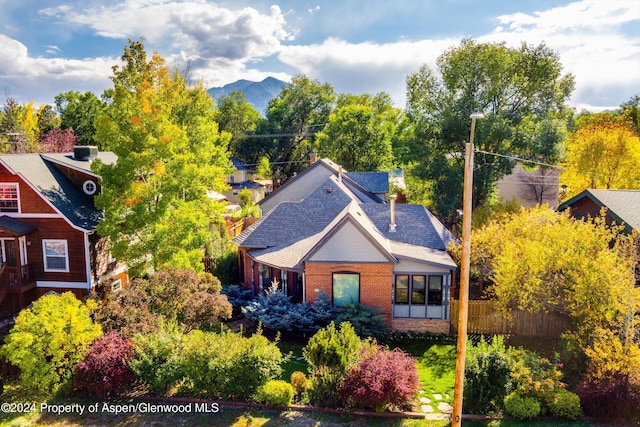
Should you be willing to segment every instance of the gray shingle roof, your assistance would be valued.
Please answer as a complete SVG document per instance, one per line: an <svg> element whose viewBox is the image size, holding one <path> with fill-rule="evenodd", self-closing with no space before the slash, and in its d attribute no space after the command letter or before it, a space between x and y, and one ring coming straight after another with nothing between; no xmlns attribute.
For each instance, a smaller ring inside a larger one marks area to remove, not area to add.
<svg viewBox="0 0 640 427"><path fill-rule="evenodd" d="M18 219L10 217L6 215L2 215L0 218L0 227L8 231L15 236L22 236L38 230L35 227Z"/></svg>
<svg viewBox="0 0 640 427"><path fill-rule="evenodd" d="M4 161L13 171L19 173L47 200L74 225L87 231L95 229L102 215L95 207L91 198L87 196L70 181L52 162L45 160L45 155L29 153L31 154L12 154L0 156L0 160ZM89 162L75 161L80 169L89 170ZM59 154L56 158L64 159L66 155ZM68 161L73 162L69 157Z"/></svg>
<svg viewBox="0 0 640 427"><path fill-rule="evenodd" d="M438 220L422 205L408 204L396 204L396 213L395 217L396 227L396 232L389 232L390 216L390 206L379 204L362 204L361 207L367 215L373 222L381 233L389 240L439 250L446 250L449 243L456 240L454 236L446 229L442 223Z"/></svg>
<svg viewBox="0 0 640 427"><path fill-rule="evenodd" d="M396 204L396 232L392 233L388 231L390 219L390 205L379 203L363 203L341 182L335 176L331 176L305 199L294 202L283 202L233 240L237 245L249 249L253 258L261 262L283 268L301 268L301 261L310 250L346 215L350 215L372 239L388 250L390 254L418 260L424 260L453 268L456 266L446 252L449 242L455 241L455 237L423 206ZM357 214L360 210L364 215Z"/></svg>
<svg viewBox="0 0 640 427"><path fill-rule="evenodd" d="M623 222L636 230L640 230L640 190L616 190L590 189L586 191L592 194L601 204L609 209L609 214L618 217L619 222Z"/></svg>

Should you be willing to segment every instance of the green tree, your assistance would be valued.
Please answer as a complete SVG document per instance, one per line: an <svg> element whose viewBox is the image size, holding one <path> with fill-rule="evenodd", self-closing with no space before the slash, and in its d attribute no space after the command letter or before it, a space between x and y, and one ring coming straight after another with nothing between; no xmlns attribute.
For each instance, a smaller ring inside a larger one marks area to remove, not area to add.
<svg viewBox="0 0 640 427"><path fill-rule="evenodd" d="M266 113L267 119L256 131L256 136L265 135L260 140L261 148L256 151L260 155L267 155L277 166L274 172L274 184L278 185L296 173L304 169L311 146L312 135L324 127L335 102L335 95L333 87L327 83L322 84L303 75L293 76L290 84L283 87L279 95L269 102Z"/></svg>
<svg viewBox="0 0 640 427"><path fill-rule="evenodd" d="M210 227L212 219L219 215L221 206L206 195L210 189L221 193L226 187L226 178L231 173L227 154L228 134L220 134L214 118L215 114L213 101L201 85L188 89L180 73L171 72L156 52L148 63L143 43L130 40L122 58L124 65L114 67L112 98L109 106L96 122L96 142L109 147L118 157L117 163L109 165L94 161L94 170L102 176L102 193L95 198L97 207L104 210L104 218L98 226L99 233L110 238L111 250L116 259L128 263L133 274L139 274L148 266L159 267L166 265L203 271L201 248L211 240L216 227Z"/></svg>
<svg viewBox="0 0 640 427"><path fill-rule="evenodd" d="M371 171L388 170L393 162L392 142L398 123L401 119L402 111L392 106L391 98L385 93L380 93L374 96L366 94L358 96L345 94L339 95L336 107L330 115L327 124L322 131L316 134L316 145L318 153L321 157L328 157L340 164L350 171Z"/></svg>
<svg viewBox="0 0 640 427"><path fill-rule="evenodd" d="M5 339L5 343L0 352L9 362L20 369L20 385L28 390L47 392L54 392L69 381L72 375L74 365L80 361L91 344L102 335L101 327L92 321L89 308L75 297L72 293L67 292L60 295L46 295L37 300L32 307L22 310L16 319L15 324Z"/></svg>
<svg viewBox="0 0 640 427"><path fill-rule="evenodd" d="M23 153L28 152L29 146L29 140L27 130L22 118L23 114L23 107L13 98L7 96L0 114L0 140L3 152L18 153Z"/></svg>
<svg viewBox="0 0 640 427"><path fill-rule="evenodd" d="M407 173L415 174L428 182L423 199L429 199L430 208L450 225L455 221L455 212L461 208L465 142L469 142L470 114L477 109L483 111L486 117L477 123L475 141L477 149L500 155L475 154L473 200L474 206L480 206L490 198L499 179L512 171L515 164L508 156L515 156L554 164L562 153L560 149L569 112L565 104L573 88L573 76L560 74L562 69L558 55L543 44L534 46L523 43L519 48L509 48L503 43L479 43L466 38L461 44L446 51L437 60L439 75L426 66L407 77L407 114L414 126L415 138L405 157L408 162Z"/></svg>
<svg viewBox="0 0 640 427"><path fill-rule="evenodd" d="M561 182L567 186L566 198L572 197L585 189L640 189L640 171L637 166L640 162L640 137L635 133L632 121L624 115L620 116L613 113L601 113L584 116L579 120L577 130L567 142L567 152L564 166L565 170L561 176Z"/></svg>
<svg viewBox="0 0 640 427"><path fill-rule="evenodd" d="M38 137L40 141L46 133L54 129L59 129L61 120L51 105L41 105L38 109L36 114L38 133Z"/></svg>
<svg viewBox="0 0 640 427"><path fill-rule="evenodd" d="M246 161L253 162L258 159L253 151L251 142L246 139L247 135L251 135L255 132L260 121L263 120L259 112L248 102L245 93L239 90L233 90L230 94L219 98L216 111L215 118L219 125L220 131L224 131L232 134L229 146L229 150L231 154Z"/></svg>
<svg viewBox="0 0 640 427"><path fill-rule="evenodd" d="M55 104L60 116L60 128L65 129L69 128L73 129L74 133L78 138L78 145L95 145L97 141L94 138L96 132L95 121L100 114L105 110L106 104L91 92L66 91L55 96ZM98 144L100 149L110 149L107 141Z"/></svg>

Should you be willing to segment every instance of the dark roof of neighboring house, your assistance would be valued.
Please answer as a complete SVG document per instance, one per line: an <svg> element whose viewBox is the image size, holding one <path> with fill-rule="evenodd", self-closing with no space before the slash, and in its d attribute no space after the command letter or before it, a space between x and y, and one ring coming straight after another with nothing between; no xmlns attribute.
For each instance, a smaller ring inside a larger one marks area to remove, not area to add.
<svg viewBox="0 0 640 427"><path fill-rule="evenodd" d="M96 209L91 198L86 195L69 180L54 164L56 160L81 170L90 171L90 162L73 159L73 155L65 154L40 154L30 153L28 154L9 154L0 156L0 161L4 162L11 170L21 175L57 210L69 220L76 227L89 231L95 229L102 216L101 212ZM110 153L103 153L101 157L105 162L113 160L114 155Z"/></svg>
<svg viewBox="0 0 640 427"><path fill-rule="evenodd" d="M564 210L583 198L587 197L599 206L607 208L607 213L619 224L624 224L633 229L640 230L640 190L616 190L594 189L587 189L563 203L558 208L559 211Z"/></svg>
<svg viewBox="0 0 640 427"><path fill-rule="evenodd" d="M2 215L0 218L0 228L4 229L14 236L21 236L37 231L37 228L33 226L18 219L10 217L6 215Z"/></svg>
<svg viewBox="0 0 640 427"><path fill-rule="evenodd" d="M374 193L385 193L389 192L389 174L386 172L348 172L344 174L367 190Z"/></svg>
<svg viewBox="0 0 640 427"><path fill-rule="evenodd" d="M237 183L233 183L229 184L231 188L235 190L246 189L257 189L264 188L264 185L254 181L243 181L245 182Z"/></svg>
<svg viewBox="0 0 640 427"><path fill-rule="evenodd" d="M253 170L246 163L235 157L231 157L229 158L232 163L233 167L238 170Z"/></svg>

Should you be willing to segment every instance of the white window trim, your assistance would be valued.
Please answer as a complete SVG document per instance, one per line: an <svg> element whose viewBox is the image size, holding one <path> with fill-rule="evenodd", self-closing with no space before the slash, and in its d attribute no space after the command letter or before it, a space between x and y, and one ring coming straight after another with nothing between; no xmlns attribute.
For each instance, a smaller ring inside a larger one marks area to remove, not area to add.
<svg viewBox="0 0 640 427"><path fill-rule="evenodd" d="M68 244L67 240L57 239L43 239L42 242L43 257L44 271L47 272L69 272L69 259ZM65 269L48 268L46 249L47 243L60 243L64 243L65 251Z"/></svg>
<svg viewBox="0 0 640 427"><path fill-rule="evenodd" d="M82 187L85 194L89 195L93 195L96 193L97 189L97 185L94 181L90 180L85 180ZM92 187L92 188L89 187L93 186Z"/></svg>
<svg viewBox="0 0 640 427"><path fill-rule="evenodd" d="M18 183L16 182L0 182L0 186L11 186L15 187L16 191L17 203L17 212L7 211L0 211L0 213L21 213L20 192L20 187Z"/></svg>

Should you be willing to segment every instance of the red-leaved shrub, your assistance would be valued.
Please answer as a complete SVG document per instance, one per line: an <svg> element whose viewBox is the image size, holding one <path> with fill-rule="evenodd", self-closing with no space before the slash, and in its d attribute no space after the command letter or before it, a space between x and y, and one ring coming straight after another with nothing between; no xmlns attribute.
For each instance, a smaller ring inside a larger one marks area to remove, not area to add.
<svg viewBox="0 0 640 427"><path fill-rule="evenodd" d="M125 391L134 382L134 377L127 363L132 357L132 346L130 342L124 339L115 331L111 331L93 343L89 348L84 360L75 366L75 384L81 389L98 398L113 397Z"/></svg>
<svg viewBox="0 0 640 427"><path fill-rule="evenodd" d="M576 392L580 397L581 403L583 408L587 414L596 419L609 421L622 422L626 420L639 419L640 415L640 385L635 379L628 376L620 375L612 375L610 378L580 382L576 388Z"/></svg>
<svg viewBox="0 0 640 427"><path fill-rule="evenodd" d="M375 353L362 359L358 364L351 369L341 383L340 394L343 400L353 407L361 409L371 409L382 412L388 405L401 406L409 402L417 392L419 386L417 369L415 359L398 349L391 351L379 347Z"/></svg>

